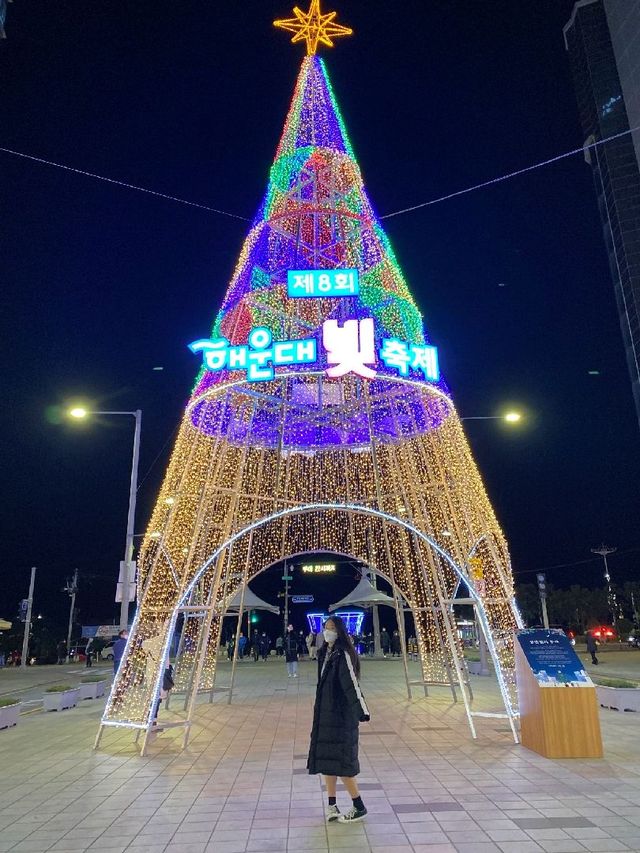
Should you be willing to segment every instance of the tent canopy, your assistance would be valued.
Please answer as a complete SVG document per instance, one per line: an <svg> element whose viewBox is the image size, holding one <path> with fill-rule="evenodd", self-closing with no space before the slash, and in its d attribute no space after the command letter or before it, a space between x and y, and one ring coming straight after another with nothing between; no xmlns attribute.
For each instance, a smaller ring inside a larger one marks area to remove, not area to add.
<svg viewBox="0 0 640 853"><path fill-rule="evenodd" d="M243 611L252 610L264 610L280 615L280 608L265 601L260 598L247 586L244 594ZM239 612L242 595L242 591L240 588L228 604L226 610L228 612Z"/></svg>
<svg viewBox="0 0 640 853"><path fill-rule="evenodd" d="M372 606L373 605L383 604L388 606L395 607L395 602L393 598L382 591L375 588L367 577L363 576L355 589L338 603L330 605L329 611L332 612L339 608L350 605Z"/></svg>

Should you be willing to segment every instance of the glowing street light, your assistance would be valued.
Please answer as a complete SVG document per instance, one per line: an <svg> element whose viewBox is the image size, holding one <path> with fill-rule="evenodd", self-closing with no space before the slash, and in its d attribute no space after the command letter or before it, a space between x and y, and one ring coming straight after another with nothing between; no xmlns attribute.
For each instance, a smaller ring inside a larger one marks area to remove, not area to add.
<svg viewBox="0 0 640 853"><path fill-rule="evenodd" d="M133 416L135 420L132 466L131 472L127 526L125 546L120 618L120 630L128 628L129 612L129 595L130 567L132 560L134 548L134 528L138 473L141 429L141 410L129 411L97 411L89 410L82 406L76 406L68 410L68 415L77 420L83 419L90 415L118 415Z"/></svg>
<svg viewBox="0 0 640 853"><path fill-rule="evenodd" d="M460 418L461 421L474 420L500 420L510 424L519 423L522 419L522 413L515 411L510 411L500 415L488 416L469 416Z"/></svg>

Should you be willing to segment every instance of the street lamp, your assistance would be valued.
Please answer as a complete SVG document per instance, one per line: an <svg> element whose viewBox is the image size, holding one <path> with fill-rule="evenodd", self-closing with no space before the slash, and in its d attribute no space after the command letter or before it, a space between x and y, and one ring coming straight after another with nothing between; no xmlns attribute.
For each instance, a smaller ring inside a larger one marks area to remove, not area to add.
<svg viewBox="0 0 640 853"><path fill-rule="evenodd" d="M516 423L522 420L522 414L516 411L510 411L502 415L486 416L469 416L460 418L461 421L474 420L501 420L511 424Z"/></svg>
<svg viewBox="0 0 640 853"><path fill-rule="evenodd" d="M138 473L142 413L140 409L133 411L90 411L80 406L70 409L68 414L75 419L82 419L91 415L132 416L135 420L132 463L129 498L129 503L123 570L121 605L120 618L120 631L128 628L129 608L129 593L130 571L134 547L134 527Z"/></svg>
<svg viewBox="0 0 640 853"><path fill-rule="evenodd" d="M604 576L607 586L607 597L612 616L612 625L615 625L616 617L616 612L618 609L617 598L611 583L611 578L608 567L607 556L614 553L618 549L603 544L597 548L592 548L590 552L602 556L604 563Z"/></svg>

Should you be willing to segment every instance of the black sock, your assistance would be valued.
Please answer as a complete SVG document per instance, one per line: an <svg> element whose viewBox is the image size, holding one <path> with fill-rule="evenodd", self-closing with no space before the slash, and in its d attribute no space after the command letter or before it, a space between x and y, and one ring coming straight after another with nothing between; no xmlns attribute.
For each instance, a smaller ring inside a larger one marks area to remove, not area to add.
<svg viewBox="0 0 640 853"><path fill-rule="evenodd" d="M352 800L354 808L355 808L359 811L361 811L365 809L361 796L358 796Z"/></svg>
<svg viewBox="0 0 640 853"><path fill-rule="evenodd" d="M335 795L334 797L329 796L328 799L328 804L330 807L336 805L336 799Z"/></svg>

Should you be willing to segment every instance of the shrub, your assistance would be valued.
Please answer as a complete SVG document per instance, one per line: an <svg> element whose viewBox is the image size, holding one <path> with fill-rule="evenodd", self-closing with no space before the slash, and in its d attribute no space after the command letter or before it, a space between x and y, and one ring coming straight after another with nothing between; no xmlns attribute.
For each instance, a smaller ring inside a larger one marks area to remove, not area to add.
<svg viewBox="0 0 640 853"><path fill-rule="evenodd" d="M95 683L107 680L103 677L105 676L94 675L90 676L84 677L80 679L81 683Z"/></svg>
<svg viewBox="0 0 640 853"><path fill-rule="evenodd" d="M73 689L73 687L69 685L53 685L46 688L45 692L50 693L66 692Z"/></svg>
<svg viewBox="0 0 640 853"><path fill-rule="evenodd" d="M602 678L594 678L595 683L599 686L618 688L637 688L638 684L624 679Z"/></svg>
<svg viewBox="0 0 640 853"><path fill-rule="evenodd" d="M14 697L7 697L3 698L0 698L0 708L4 707L8 707L19 703L21 701Z"/></svg>

